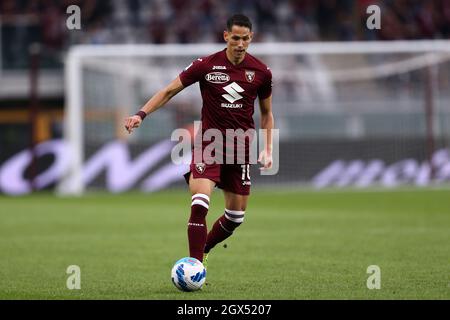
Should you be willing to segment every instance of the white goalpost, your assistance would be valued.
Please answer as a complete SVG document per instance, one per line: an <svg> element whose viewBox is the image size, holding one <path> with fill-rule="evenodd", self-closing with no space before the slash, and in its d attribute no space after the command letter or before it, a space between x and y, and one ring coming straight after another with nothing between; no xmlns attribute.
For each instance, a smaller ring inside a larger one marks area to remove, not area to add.
<svg viewBox="0 0 450 320"><path fill-rule="evenodd" d="M450 41L442 40L432 41L428 41L272 43L252 43L248 51L270 65L274 79L274 111L281 138L286 144L303 139L313 142L339 138L346 141L397 138L406 140L416 137L434 143L450 139L450 71ZM225 44L168 44L164 45L82 45L72 47L68 53L65 65L65 94L64 139L70 154L70 164L67 173L58 185L58 193L68 195L79 195L84 193L87 187L83 174L83 165L88 155L99 146L113 140L128 141L135 144L145 144L170 138L170 131L199 117L201 102L197 87L187 89L170 102L174 107L154 114L136 134L128 137L122 127L124 117L137 111L144 102L160 88L174 78L194 59L211 54L224 48ZM298 179L289 181L289 172L294 170L294 162L301 157L301 152L292 147L288 153L286 180L281 176L279 182L295 183ZM315 159L304 159L305 167Z"/></svg>

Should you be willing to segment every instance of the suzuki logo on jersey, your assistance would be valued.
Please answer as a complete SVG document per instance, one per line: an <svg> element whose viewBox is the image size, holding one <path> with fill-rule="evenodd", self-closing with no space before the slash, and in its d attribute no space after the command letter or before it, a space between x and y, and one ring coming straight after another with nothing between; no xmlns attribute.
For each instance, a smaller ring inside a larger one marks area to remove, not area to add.
<svg viewBox="0 0 450 320"><path fill-rule="evenodd" d="M244 91L244 89L235 82L234 82L229 85L228 85L223 88L227 93L222 95L225 99L231 103L233 103L238 100L244 98L239 93Z"/></svg>
<svg viewBox="0 0 450 320"><path fill-rule="evenodd" d="M206 73L205 79L209 82L217 84L225 83L229 81L230 80L230 76L224 73L220 72L212 72L207 74Z"/></svg>

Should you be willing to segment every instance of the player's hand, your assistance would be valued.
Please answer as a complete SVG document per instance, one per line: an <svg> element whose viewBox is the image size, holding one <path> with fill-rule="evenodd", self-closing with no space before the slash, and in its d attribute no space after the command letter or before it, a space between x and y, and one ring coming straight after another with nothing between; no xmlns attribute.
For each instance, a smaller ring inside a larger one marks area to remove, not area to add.
<svg viewBox="0 0 450 320"><path fill-rule="evenodd" d="M259 168L261 169L259 170L268 170L272 168L273 161L271 152L266 150L263 150L260 154L258 160L258 162L262 164L264 166Z"/></svg>
<svg viewBox="0 0 450 320"><path fill-rule="evenodd" d="M133 115L125 119L125 128L128 132L130 134L133 132L134 128L138 128L142 122L142 121L141 117L137 115Z"/></svg>

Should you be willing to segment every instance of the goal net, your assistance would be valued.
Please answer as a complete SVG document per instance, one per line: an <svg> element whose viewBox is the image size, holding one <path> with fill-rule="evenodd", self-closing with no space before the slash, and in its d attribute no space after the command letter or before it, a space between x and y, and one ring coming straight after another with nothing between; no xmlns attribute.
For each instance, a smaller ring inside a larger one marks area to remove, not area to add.
<svg viewBox="0 0 450 320"><path fill-rule="evenodd" d="M270 66L273 76L273 110L276 127L279 131L279 170L275 176L260 176L256 167L252 169L252 179L260 186L312 186L319 188L334 186L354 186L358 187L412 185L424 186L445 183L450 180L450 156L447 148L450 137L450 41L406 41L384 42L370 42L286 43L253 43L248 51ZM66 194L79 194L88 189L97 188L118 192L134 188L149 192L183 184L182 174L188 167L172 163L170 156L174 143L170 138L174 129L192 127L194 121L200 120L201 100L198 84L188 87L145 120L141 128L129 136L123 126L125 117L136 112L152 95L165 86L194 60L223 49L224 44L203 44L187 45L174 44L170 45L111 45L77 46L70 49L66 63L66 103L64 127L64 140L70 153L69 169L59 185L59 192ZM255 124L259 127L259 112L257 102L255 108Z"/></svg>

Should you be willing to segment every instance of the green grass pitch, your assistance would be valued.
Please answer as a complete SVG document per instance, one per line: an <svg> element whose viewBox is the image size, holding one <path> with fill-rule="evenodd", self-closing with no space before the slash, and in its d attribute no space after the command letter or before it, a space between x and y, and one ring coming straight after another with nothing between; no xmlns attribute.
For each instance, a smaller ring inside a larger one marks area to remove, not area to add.
<svg viewBox="0 0 450 320"><path fill-rule="evenodd" d="M59 198L49 194L41 194L18 198L0 197L0 299L300 299L450 299L450 191L429 189L386 191L302 191L285 189L274 193L264 190L254 191L250 199L244 223L227 242L227 249L220 245L211 252L208 264L207 285L201 291L190 293L178 291L170 281L170 271L174 262L188 254L186 225L190 208L190 197L187 191L174 191L152 194L93 194L78 198ZM69 290L66 286L68 265L78 265L81 269L81 290ZM369 290L366 285L368 265L378 265L381 269L381 289ZM208 220L209 227L223 211L223 195L217 190L212 197Z"/></svg>

